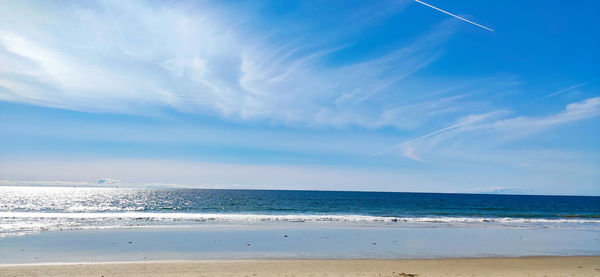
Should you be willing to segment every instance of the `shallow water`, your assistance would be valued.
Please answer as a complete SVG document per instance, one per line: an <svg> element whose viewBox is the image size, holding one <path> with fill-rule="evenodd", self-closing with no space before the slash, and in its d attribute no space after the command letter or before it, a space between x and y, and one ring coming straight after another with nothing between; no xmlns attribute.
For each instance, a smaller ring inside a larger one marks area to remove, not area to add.
<svg viewBox="0 0 600 277"><path fill-rule="evenodd" d="M80 262L103 261L120 261L186 259L284 258L318 258L322 259L371 258L393 259L400 258L478 257L503 256L584 255L600 255L600 232L593 230L490 228L397 228L383 227L325 226L309 223L268 226L262 225L210 225L186 227L91 230L78 230L47 232L26 236L7 237L0 239L0 263Z"/></svg>

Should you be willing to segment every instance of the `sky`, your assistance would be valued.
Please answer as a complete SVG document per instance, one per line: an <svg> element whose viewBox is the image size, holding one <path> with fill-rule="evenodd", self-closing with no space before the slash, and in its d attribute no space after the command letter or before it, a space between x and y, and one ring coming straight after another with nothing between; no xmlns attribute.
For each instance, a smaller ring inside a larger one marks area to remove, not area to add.
<svg viewBox="0 0 600 277"><path fill-rule="evenodd" d="M600 29L600 1L464 1L460 0L306 1L0 1L0 184L96 183L179 186L213 188L292 189L492 193L600 195Z"/></svg>

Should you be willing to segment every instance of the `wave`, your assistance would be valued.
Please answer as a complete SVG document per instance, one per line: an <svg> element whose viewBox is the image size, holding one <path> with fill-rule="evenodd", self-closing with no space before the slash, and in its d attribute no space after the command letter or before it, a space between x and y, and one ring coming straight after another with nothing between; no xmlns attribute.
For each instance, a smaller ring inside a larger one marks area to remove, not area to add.
<svg viewBox="0 0 600 277"><path fill-rule="evenodd" d="M93 207L80 205L82 206L72 206L66 209L65 208L65 212L89 212L87 213L99 212L114 211L112 212L125 211L139 211L144 210L144 207L129 207L125 208L110 206Z"/></svg>
<svg viewBox="0 0 600 277"><path fill-rule="evenodd" d="M283 215L269 214L230 214L208 213L174 213L142 212L102 212L98 213L86 212L72 212L68 213L46 212L0 212L0 218L9 219L71 219L78 220L93 219L138 220L163 221L186 221L209 222L231 222L235 223L254 222L335 222L358 223L446 223L451 224L456 223L475 224L479 223L522 224L532 223L533 224L540 223L551 224L555 223L580 224L600 224L600 219L590 218L557 218L553 219L543 218L523 218L501 217L452 217L448 216L438 217L403 217L381 216L355 215L343 215L287 214Z"/></svg>

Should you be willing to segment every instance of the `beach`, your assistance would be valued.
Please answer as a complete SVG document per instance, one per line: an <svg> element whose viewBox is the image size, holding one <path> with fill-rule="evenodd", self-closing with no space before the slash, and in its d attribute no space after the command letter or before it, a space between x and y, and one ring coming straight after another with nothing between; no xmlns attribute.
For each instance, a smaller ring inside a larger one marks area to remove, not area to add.
<svg viewBox="0 0 600 277"><path fill-rule="evenodd" d="M311 224L306 226L291 225L287 226L206 226L163 228L129 228L123 229L54 231L0 239L0 276L239 276L497 276L600 276L599 233L595 230L545 230L490 228L414 228L318 226Z"/></svg>
<svg viewBox="0 0 600 277"><path fill-rule="evenodd" d="M600 256L580 257L543 257L432 259L400 260L376 260L370 259L348 260L281 260L277 259L255 260L211 260L177 261L127 262L46 264L22 265L0 265L0 276L241 276L326 276L330 277L341 276L392 276L396 277L421 276L600 276Z"/></svg>
<svg viewBox="0 0 600 277"><path fill-rule="evenodd" d="M504 196L388 193L214 190L164 190L51 188L3 188L6 210L0 212L0 276L473 276L596 276L600 273L600 223L596 217L597 198L586 197ZM571 211L576 211L577 215L564 216Z"/></svg>

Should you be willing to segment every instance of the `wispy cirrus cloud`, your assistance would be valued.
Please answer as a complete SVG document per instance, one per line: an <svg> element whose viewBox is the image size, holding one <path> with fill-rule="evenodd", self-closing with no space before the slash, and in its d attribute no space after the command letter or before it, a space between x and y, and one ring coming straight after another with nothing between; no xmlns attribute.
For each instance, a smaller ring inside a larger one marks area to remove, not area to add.
<svg viewBox="0 0 600 277"><path fill-rule="evenodd" d="M508 138L521 137L559 125L575 121L600 116L600 97L594 97L578 102L568 104L563 111L557 113L544 116L530 117L522 116L504 119L493 122L477 127L477 129L498 133L500 138Z"/></svg>
<svg viewBox="0 0 600 277"><path fill-rule="evenodd" d="M233 12L203 4L199 7L138 2L103 1L89 6L70 3L62 8L47 2L41 5L25 2L10 7L2 14L8 18L0 24L0 55L3 65L0 71L0 100L17 102L82 111L136 114L152 113L165 108L172 108L182 112L208 114L237 121L262 120L294 125L329 126L360 126L370 128L386 126L406 128L415 124L405 122L394 101L409 98L410 92L401 91L401 82L438 59L443 50L443 45L455 32L452 22L442 22L420 37L402 43L400 47L367 60L360 60L342 65L329 65L326 58L345 48L348 42L344 38L351 29L338 33L327 32L327 38L309 34L307 39L289 39L278 35L286 30L274 28L268 35L245 23L248 18L239 17ZM390 16L390 12L372 15L366 19ZM404 5L395 5L391 10L400 11ZM387 99L376 99L379 94L385 94ZM439 101L433 98L420 103ZM21 14L31 15L25 20Z"/></svg>
<svg viewBox="0 0 600 277"><path fill-rule="evenodd" d="M76 180L83 178L111 177L129 181L197 184L199 178L218 172L210 181L227 180L228 187L252 182L255 188L264 183L265 176L274 183L295 183L297 188L318 188L315 179L332 184L331 188L343 188L345 183L361 189L386 182L385 190L475 191L482 187L506 186L544 192L549 183L555 192L572 183L580 187L571 191L598 193L597 129L598 115L597 83L577 83L599 75L592 64L594 37L566 31L576 29L591 35L595 31L587 22L597 17L591 8L582 13L560 13L566 20L553 21L553 32L536 32L536 28L545 28L546 16L515 13L509 24L502 24L502 36L492 36L491 32L461 32L474 27L489 28L465 16L456 21L456 9L425 0L427 8L410 0L368 2L294 1L94 1L0 1L0 145L3 179ZM476 17L496 20L505 15L497 9L515 10L511 4L501 6L479 6ZM549 86L548 78L566 88L539 95L540 89ZM575 46L572 56L556 57L557 50ZM116 160L84 164L79 161L111 156ZM72 160L52 169L53 160ZM142 166L138 160L158 159ZM561 11L558 4L548 10ZM458 10L468 6L457 2Z"/></svg>
<svg viewBox="0 0 600 277"><path fill-rule="evenodd" d="M400 148L405 157L420 162L423 158L415 158L414 153L418 150L424 153L431 153L441 148L454 147L470 149L472 142L476 141L478 145L489 143L500 143L525 137L565 124L576 121L600 116L600 97L595 97L566 105L565 109L557 113L541 116L516 116L511 117L509 111L499 110L488 113L471 115L460 120L452 125L400 143L369 155L371 157L383 154ZM498 155L490 155L496 157Z"/></svg>

